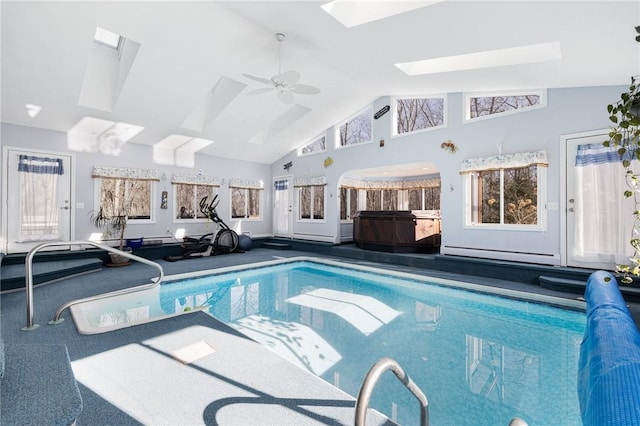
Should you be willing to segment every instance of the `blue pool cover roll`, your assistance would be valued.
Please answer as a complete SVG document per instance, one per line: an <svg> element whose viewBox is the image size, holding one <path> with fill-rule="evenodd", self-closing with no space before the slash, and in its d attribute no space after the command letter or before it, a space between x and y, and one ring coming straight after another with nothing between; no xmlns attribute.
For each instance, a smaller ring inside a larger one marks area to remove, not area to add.
<svg viewBox="0 0 640 426"><path fill-rule="evenodd" d="M613 275L604 271L597 271L589 276L585 293L585 298L587 305L587 322L584 337L581 344L578 374L578 392L582 421L585 426L611 426L640 425L640 334L631 316Z"/></svg>

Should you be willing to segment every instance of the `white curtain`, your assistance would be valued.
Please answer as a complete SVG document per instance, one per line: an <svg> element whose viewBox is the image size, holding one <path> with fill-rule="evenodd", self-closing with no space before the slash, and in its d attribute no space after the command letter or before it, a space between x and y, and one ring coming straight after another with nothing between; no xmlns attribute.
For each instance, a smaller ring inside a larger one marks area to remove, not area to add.
<svg viewBox="0 0 640 426"><path fill-rule="evenodd" d="M632 198L624 198L624 191L629 189L625 179L625 172L616 149L612 147L607 148L600 144L586 144L578 146L575 167L576 178L575 227L574 256L581 261L626 264L634 251L629 242L632 237L634 204Z"/></svg>
<svg viewBox="0 0 640 426"><path fill-rule="evenodd" d="M21 207L20 218L21 240L26 241L35 241L56 240L62 238L59 222L59 176L64 174L63 159L20 155L19 157L18 170L20 174Z"/></svg>

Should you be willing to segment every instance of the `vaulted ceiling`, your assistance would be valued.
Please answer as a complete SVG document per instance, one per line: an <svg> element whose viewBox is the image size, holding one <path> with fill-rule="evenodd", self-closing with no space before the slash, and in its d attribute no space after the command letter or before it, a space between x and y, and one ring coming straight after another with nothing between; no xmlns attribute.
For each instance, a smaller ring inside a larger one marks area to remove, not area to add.
<svg viewBox="0 0 640 426"><path fill-rule="evenodd" d="M74 133L92 123L123 123L143 127L128 142L153 145L160 151L196 152L269 164L366 106L380 96L439 94L456 92L592 86L628 84L631 76L640 74L640 48L634 27L640 24L640 2L636 1L406 1L335 2L328 6L326 1L73 2L44 2L2 1L2 122ZM98 77L110 66L92 57L96 26L125 37L135 49L121 54L108 83L110 90L106 95ZM255 95L246 94L269 86L244 75L270 78L278 73L278 51L283 71L294 70L301 74L299 82L321 89L318 95L295 94L291 104L282 103L275 90ZM409 75L395 64L438 58L449 58L427 74ZM332 7L342 20L359 16L353 12L392 12L391 16L356 25L342 23L326 11ZM42 107L38 114L31 118L27 104ZM276 32L287 35L283 42L276 41ZM108 103L92 102L105 94ZM394 14L394 8L408 11Z"/></svg>

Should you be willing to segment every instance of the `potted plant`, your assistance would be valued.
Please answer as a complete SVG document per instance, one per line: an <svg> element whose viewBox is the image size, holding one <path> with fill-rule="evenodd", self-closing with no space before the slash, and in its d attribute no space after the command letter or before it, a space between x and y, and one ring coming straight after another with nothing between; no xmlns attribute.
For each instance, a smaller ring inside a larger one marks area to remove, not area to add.
<svg viewBox="0 0 640 426"><path fill-rule="evenodd" d="M122 251L130 251L129 247L125 247L124 241L124 235L128 220L131 203L118 206L116 203L115 197L112 191L106 191L101 208L96 212L92 212L91 217L92 223L99 229L103 231L103 236L109 237L116 234L118 238L118 249ZM120 265L129 263L129 259L115 253L109 253L112 263Z"/></svg>
<svg viewBox="0 0 640 426"><path fill-rule="evenodd" d="M620 100L607 106L607 110L609 114L609 119L613 124L608 135L609 139L603 142L604 147L615 147L620 157L620 161L624 169L628 188L623 195L628 198L633 197L634 205L634 218L633 233L630 242L634 252L630 259L630 263L626 265L616 265L616 271L622 276L621 282L627 284L631 283L634 277L640 277L640 175L632 167L632 162L640 159L640 85L633 76L629 89L620 95Z"/></svg>

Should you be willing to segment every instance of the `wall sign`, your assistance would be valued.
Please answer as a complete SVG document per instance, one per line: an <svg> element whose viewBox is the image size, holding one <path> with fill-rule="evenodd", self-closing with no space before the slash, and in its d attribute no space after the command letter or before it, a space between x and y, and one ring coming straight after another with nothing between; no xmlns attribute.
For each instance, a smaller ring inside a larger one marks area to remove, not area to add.
<svg viewBox="0 0 640 426"><path fill-rule="evenodd" d="M375 113L374 118L375 119L377 119L381 117L385 114L390 110L390 106L388 105L385 106Z"/></svg>

